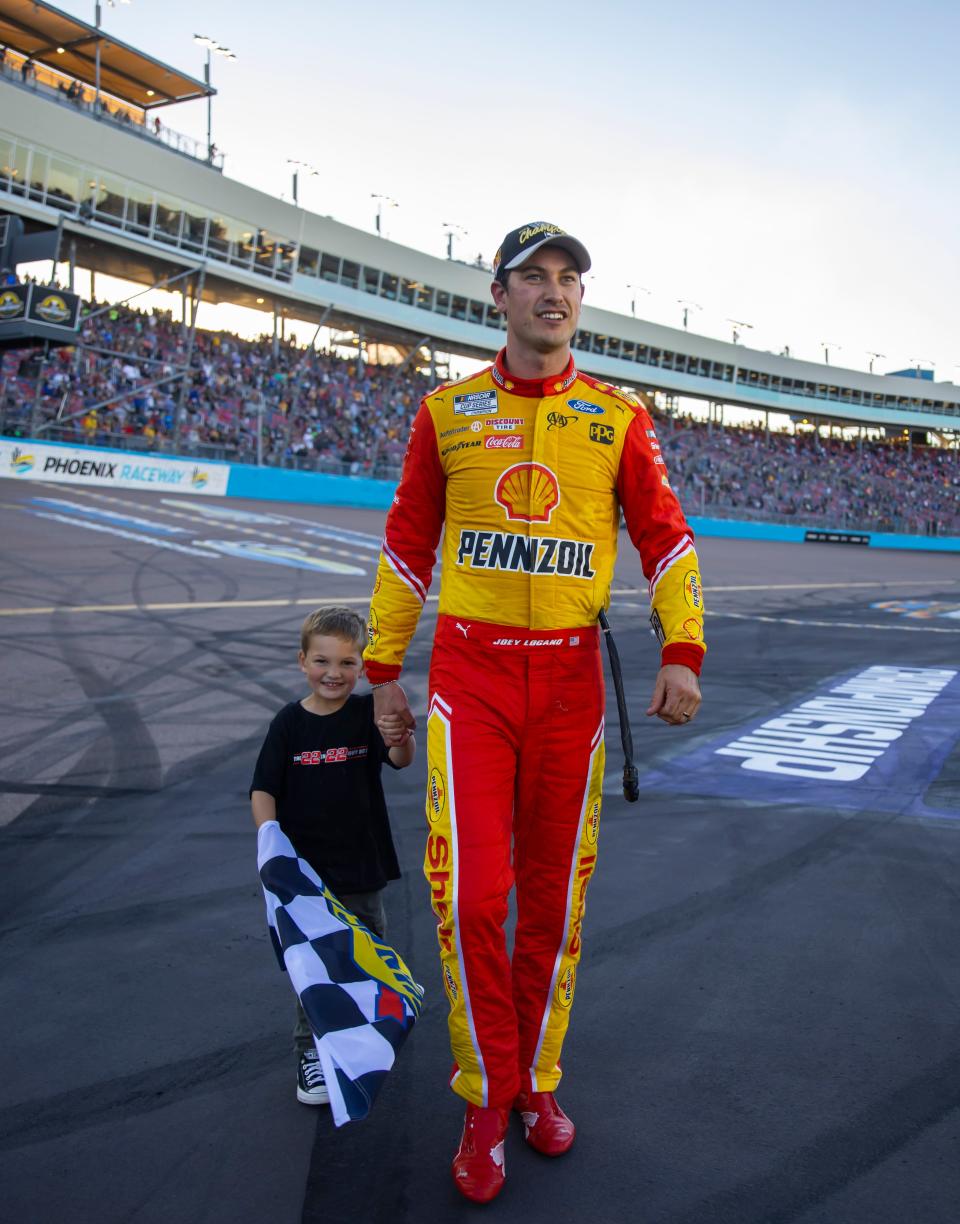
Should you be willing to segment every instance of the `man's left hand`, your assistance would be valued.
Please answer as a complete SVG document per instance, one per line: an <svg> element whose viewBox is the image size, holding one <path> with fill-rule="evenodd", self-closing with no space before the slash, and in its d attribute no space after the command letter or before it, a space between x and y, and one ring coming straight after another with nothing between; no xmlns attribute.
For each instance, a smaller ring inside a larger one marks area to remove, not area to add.
<svg viewBox="0 0 960 1224"><path fill-rule="evenodd" d="M702 700L697 676L690 668L676 663L662 666L657 676L649 708L645 711L648 717L654 715L670 725L685 725L694 718Z"/></svg>

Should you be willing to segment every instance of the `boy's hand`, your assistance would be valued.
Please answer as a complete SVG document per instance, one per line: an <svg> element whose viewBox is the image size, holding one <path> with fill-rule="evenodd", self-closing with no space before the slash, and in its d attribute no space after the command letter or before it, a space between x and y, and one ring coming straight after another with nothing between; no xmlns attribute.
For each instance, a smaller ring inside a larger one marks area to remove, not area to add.
<svg viewBox="0 0 960 1224"><path fill-rule="evenodd" d="M403 689L396 681L374 689L374 717L376 724L388 747L401 746L408 741L416 723Z"/></svg>
<svg viewBox="0 0 960 1224"><path fill-rule="evenodd" d="M387 714L376 720L376 724L387 746L401 746L412 736L412 731L406 727L402 718L399 714Z"/></svg>

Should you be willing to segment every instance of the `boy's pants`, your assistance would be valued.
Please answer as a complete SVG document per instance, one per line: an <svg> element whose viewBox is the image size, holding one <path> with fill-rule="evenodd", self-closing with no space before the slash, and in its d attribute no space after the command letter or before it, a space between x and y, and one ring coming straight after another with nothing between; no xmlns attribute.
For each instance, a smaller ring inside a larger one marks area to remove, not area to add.
<svg viewBox="0 0 960 1224"><path fill-rule="evenodd" d="M338 894L338 900L378 937L384 939L386 932L386 918L381 889L363 893L349 894ZM295 997L296 1020L292 1034L295 1052L299 1054L314 1048L313 1034L299 999Z"/></svg>

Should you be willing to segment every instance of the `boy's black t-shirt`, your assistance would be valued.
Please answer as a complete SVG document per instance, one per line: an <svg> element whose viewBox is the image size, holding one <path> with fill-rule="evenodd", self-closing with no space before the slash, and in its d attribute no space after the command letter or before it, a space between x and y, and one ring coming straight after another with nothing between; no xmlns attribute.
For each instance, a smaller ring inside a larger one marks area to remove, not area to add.
<svg viewBox="0 0 960 1224"><path fill-rule="evenodd" d="M335 894L373 891L401 876L389 824L380 773L383 762L390 764L388 751L374 722L372 695L350 695L340 710L328 715L311 714L298 702L289 703L274 717L257 760L251 790L261 790L276 798L278 822L300 856L308 862Z"/></svg>

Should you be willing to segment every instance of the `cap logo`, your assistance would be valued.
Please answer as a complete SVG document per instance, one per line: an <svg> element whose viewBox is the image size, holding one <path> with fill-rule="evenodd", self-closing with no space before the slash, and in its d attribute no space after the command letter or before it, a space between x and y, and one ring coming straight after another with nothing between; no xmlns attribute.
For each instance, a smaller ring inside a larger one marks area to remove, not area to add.
<svg viewBox="0 0 960 1224"><path fill-rule="evenodd" d="M530 239L537 237L543 234L556 235L562 235L566 232L559 227L553 224L547 223L537 223L539 224L524 227L520 232L518 236L518 240L521 246L525 245Z"/></svg>

